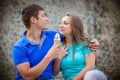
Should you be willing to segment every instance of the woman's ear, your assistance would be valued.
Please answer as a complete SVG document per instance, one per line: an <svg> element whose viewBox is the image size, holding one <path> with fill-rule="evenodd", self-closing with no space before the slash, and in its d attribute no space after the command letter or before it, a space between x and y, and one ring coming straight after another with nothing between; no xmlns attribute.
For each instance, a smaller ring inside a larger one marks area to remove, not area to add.
<svg viewBox="0 0 120 80"><path fill-rule="evenodd" d="M31 23L35 24L37 21L37 19L35 17L31 17L30 20Z"/></svg>

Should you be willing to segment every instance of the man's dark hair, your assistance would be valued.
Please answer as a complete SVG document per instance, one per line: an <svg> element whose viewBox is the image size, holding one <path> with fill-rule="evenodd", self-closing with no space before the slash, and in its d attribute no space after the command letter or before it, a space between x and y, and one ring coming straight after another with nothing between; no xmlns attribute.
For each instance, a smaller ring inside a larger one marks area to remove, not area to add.
<svg viewBox="0 0 120 80"><path fill-rule="evenodd" d="M32 16L36 18L37 20L38 18L39 11L44 11L44 10L41 6L34 4L32 4L27 6L23 9L22 14L22 20L27 29L29 29L30 25L30 19Z"/></svg>

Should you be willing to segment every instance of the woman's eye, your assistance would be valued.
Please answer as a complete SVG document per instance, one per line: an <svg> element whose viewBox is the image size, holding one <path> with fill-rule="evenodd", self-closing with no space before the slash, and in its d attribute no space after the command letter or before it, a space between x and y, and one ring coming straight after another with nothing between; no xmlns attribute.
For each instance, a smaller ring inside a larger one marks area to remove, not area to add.
<svg viewBox="0 0 120 80"><path fill-rule="evenodd" d="M66 25L69 23L64 23Z"/></svg>

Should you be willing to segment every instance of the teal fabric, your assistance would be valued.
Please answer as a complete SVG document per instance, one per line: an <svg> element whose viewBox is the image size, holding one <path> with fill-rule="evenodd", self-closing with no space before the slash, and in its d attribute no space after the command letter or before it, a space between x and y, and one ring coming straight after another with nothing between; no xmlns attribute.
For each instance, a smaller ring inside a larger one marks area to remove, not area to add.
<svg viewBox="0 0 120 80"><path fill-rule="evenodd" d="M76 76L85 66L85 61L86 63L85 56L86 54L90 54L94 52L91 50L89 49L91 48L86 47L82 44L80 42L76 42L76 44L74 52L74 58L71 57L73 57L72 52L73 45L71 43L67 48L67 50L68 54L64 57L63 58L61 61L61 66L60 64L62 75L65 80L69 80ZM96 65L95 68L93 69L96 69Z"/></svg>

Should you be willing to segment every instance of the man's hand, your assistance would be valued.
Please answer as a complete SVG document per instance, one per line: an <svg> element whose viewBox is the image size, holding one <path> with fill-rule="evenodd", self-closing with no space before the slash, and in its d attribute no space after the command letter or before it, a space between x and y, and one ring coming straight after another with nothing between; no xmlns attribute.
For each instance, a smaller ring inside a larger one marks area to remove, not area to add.
<svg viewBox="0 0 120 80"><path fill-rule="evenodd" d="M96 39L92 39L90 42L89 48L90 46L91 50L96 51L94 52L98 51L100 45L98 41Z"/></svg>
<svg viewBox="0 0 120 80"><path fill-rule="evenodd" d="M52 59L56 58L58 54L60 51L60 37L58 33L57 32L54 38L54 44L53 45L48 52L49 53L45 56L47 56Z"/></svg>

